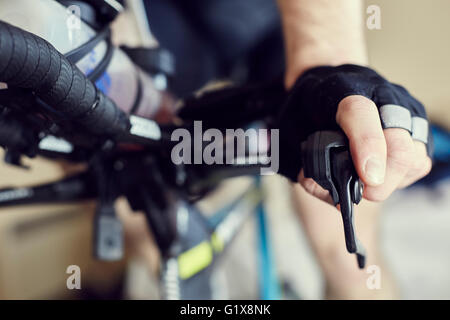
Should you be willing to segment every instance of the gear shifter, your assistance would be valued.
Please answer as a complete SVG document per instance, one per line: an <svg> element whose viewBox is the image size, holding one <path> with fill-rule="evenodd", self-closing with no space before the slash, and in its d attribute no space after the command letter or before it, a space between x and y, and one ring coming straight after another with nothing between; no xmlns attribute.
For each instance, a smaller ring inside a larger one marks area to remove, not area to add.
<svg viewBox="0 0 450 320"><path fill-rule="evenodd" d="M347 252L356 254L359 268L364 268L365 264L365 249L356 237L354 223L353 204L357 204L361 201L363 192L363 185L356 172L351 158L347 139L343 133L336 131L318 131L308 137L306 141L302 143L303 168L305 177L314 179L320 186L329 191L335 205L339 204L343 222Z"/></svg>

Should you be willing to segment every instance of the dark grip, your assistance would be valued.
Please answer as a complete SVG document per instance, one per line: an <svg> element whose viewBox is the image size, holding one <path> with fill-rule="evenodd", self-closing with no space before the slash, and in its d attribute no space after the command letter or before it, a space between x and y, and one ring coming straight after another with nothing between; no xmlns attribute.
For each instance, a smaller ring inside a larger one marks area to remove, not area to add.
<svg viewBox="0 0 450 320"><path fill-rule="evenodd" d="M0 82L5 82L10 86L32 90L44 102L67 117L79 121L88 131L100 134L116 134L121 133L129 129L129 120L125 113L118 108L111 99L103 94L75 65L70 62L49 43L44 39L4 22L0 20Z"/></svg>

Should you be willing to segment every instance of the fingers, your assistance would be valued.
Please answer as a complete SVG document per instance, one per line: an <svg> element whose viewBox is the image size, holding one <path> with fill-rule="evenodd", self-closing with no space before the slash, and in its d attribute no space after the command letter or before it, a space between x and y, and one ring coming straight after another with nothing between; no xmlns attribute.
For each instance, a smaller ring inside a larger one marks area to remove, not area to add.
<svg viewBox="0 0 450 320"><path fill-rule="evenodd" d="M395 190L409 185L428 174L431 169L431 159L427 156L425 143L412 140L411 133L404 129L396 128L382 129L379 113L375 103L363 96L347 96L339 103L336 120L349 139L351 156L357 173L365 185L364 198L373 201L383 201ZM299 181L306 191L320 199L332 203L328 192L315 183L312 179L306 179L301 172L299 176Z"/></svg>
<svg viewBox="0 0 450 320"><path fill-rule="evenodd" d="M362 96L348 96L339 103L336 120L349 139L352 158L359 176L365 184L364 198L373 201L383 201L396 189L408 186L428 174L431 169L431 159L427 156L425 143L413 140L410 133L406 130L398 128L391 128L383 130L376 105L370 100Z"/></svg>
<svg viewBox="0 0 450 320"><path fill-rule="evenodd" d="M303 169L302 169L298 177L298 181L307 192L312 195L319 199L328 203L332 205L334 205L333 201L328 191L324 189L312 179L310 178L305 178L304 175Z"/></svg>
<svg viewBox="0 0 450 320"><path fill-rule="evenodd" d="M419 141L414 141L414 162L411 168L401 183L400 182L399 188L404 188L421 179L427 175L431 171L432 165L432 161L427 155L426 145Z"/></svg>
<svg viewBox="0 0 450 320"><path fill-rule="evenodd" d="M431 169L431 159L427 156L425 144L421 142L412 140L410 133L403 129L392 128L384 130L387 146L387 164L385 181L382 185L375 187L369 186L364 189L364 198L373 201L383 201L390 196L392 192L399 188L403 188L413 183L428 174Z"/></svg>
<svg viewBox="0 0 450 320"><path fill-rule="evenodd" d="M369 185L364 192L364 197L373 201L384 201L393 191L397 189L404 179L412 166L414 162L414 153L415 151L414 144L409 132L403 129L396 128L384 129L384 131L387 147L387 164L384 184L374 187Z"/></svg>
<svg viewBox="0 0 450 320"><path fill-rule="evenodd" d="M409 132L403 129L393 128L383 130L387 147L387 162L384 182L378 186L366 186L364 190L364 198L373 201L382 201L389 197L392 192L399 188L403 188L410 185L425 176L430 172L432 164L431 160L427 155L426 147L424 143L412 140ZM313 180L309 178L304 178L303 169L299 175L298 180L305 190L310 194L328 203L334 205L328 191L324 189Z"/></svg>
<svg viewBox="0 0 450 320"><path fill-rule="evenodd" d="M339 103L336 120L345 133L349 140L350 144L350 149L353 161L358 174L366 186L379 186L383 184L385 180L386 168L386 159L387 151L386 142L379 116L378 110L374 102L363 96L352 95L345 98Z"/></svg>

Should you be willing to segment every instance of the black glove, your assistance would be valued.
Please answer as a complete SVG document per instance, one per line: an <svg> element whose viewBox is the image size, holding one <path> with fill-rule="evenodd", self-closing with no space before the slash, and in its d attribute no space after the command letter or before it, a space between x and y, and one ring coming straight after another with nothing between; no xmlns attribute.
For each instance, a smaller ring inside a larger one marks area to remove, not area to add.
<svg viewBox="0 0 450 320"><path fill-rule="evenodd" d="M342 65L337 67L326 66L313 68L305 72L297 81L291 90L281 111L277 124L280 129L280 173L293 181L297 181L298 175L302 167L300 145L311 133L322 130L338 130L339 126L336 122L336 114L340 101L349 95L362 95L372 100L378 108L383 128L402 128L408 130L411 134L413 139L421 141L427 145L427 150L430 157L432 152L432 144L426 112L423 105L409 94L407 90L400 86L389 82L372 69L355 65Z"/></svg>

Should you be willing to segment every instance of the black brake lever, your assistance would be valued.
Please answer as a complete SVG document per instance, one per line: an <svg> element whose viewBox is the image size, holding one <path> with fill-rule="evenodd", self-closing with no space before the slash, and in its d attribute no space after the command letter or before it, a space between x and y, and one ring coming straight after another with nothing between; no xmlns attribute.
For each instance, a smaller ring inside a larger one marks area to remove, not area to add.
<svg viewBox="0 0 450 320"><path fill-rule="evenodd" d="M320 186L329 191L335 205L339 204L343 222L347 252L356 254L359 268L364 268L365 264L365 249L356 237L354 223L353 204L357 204L361 201L363 192L363 184L356 172L351 158L347 139L343 133L336 131L318 131L308 137L306 141L302 143L302 152L304 173L305 177L314 179Z"/></svg>

